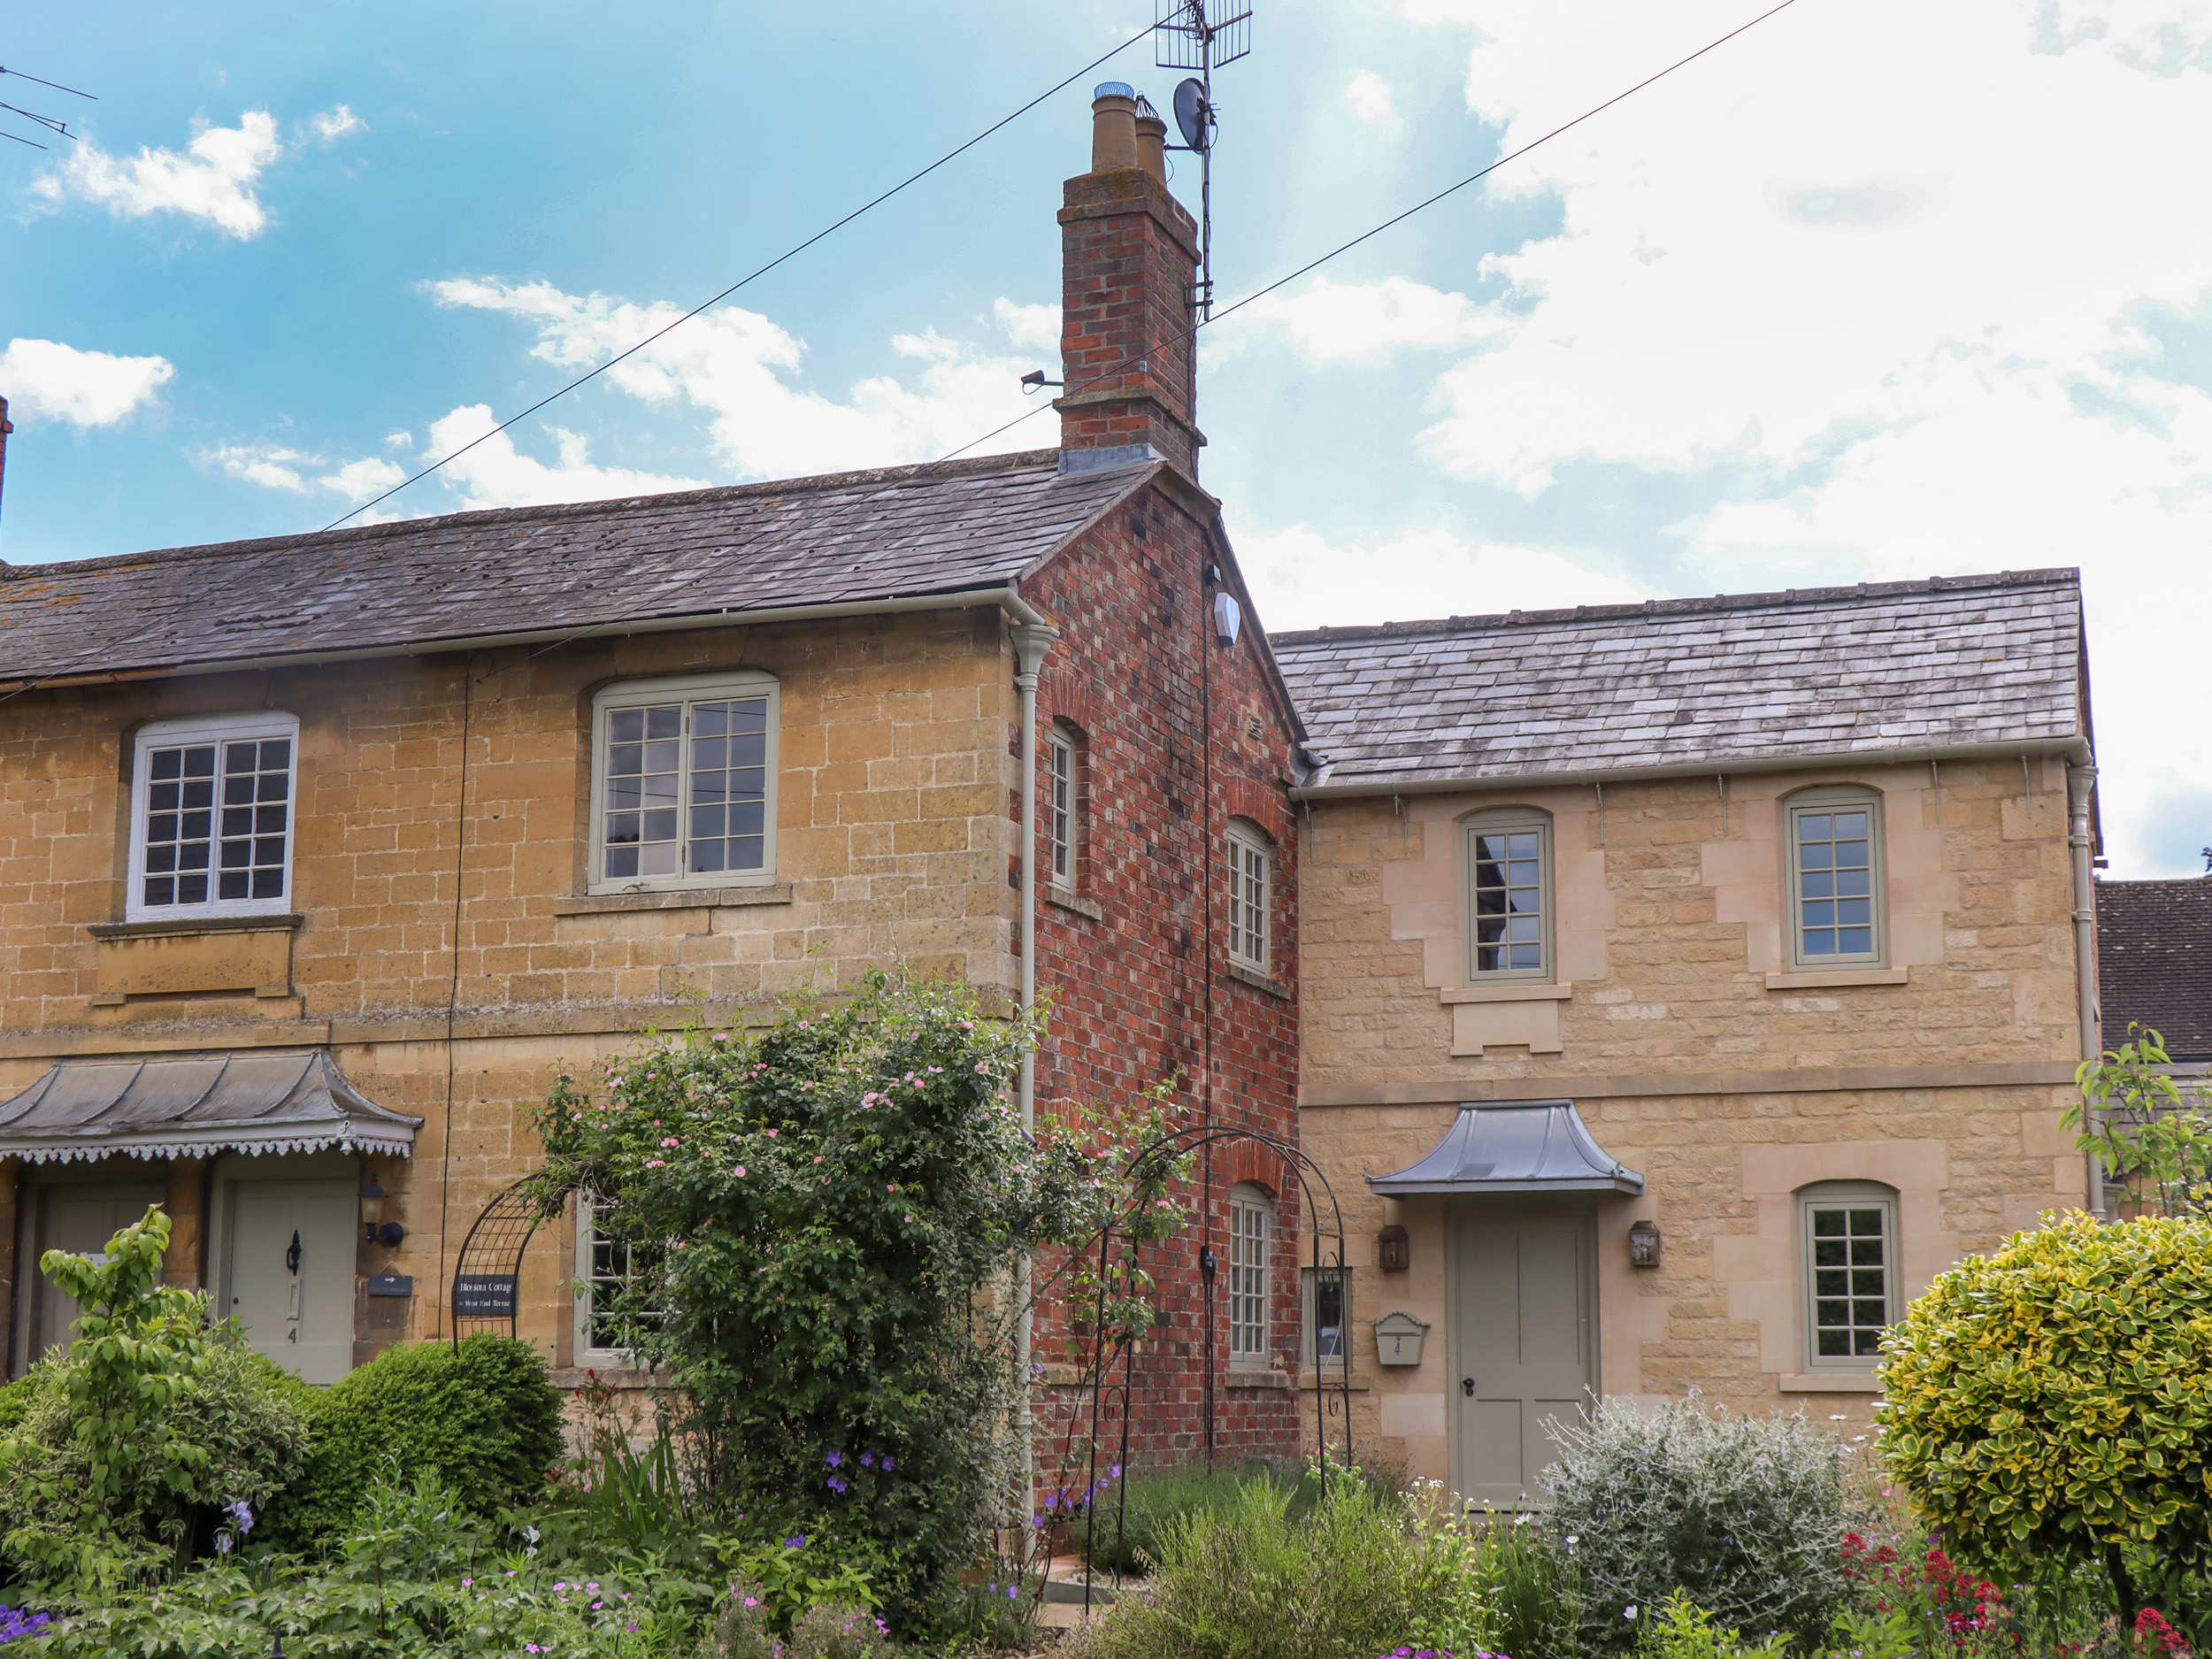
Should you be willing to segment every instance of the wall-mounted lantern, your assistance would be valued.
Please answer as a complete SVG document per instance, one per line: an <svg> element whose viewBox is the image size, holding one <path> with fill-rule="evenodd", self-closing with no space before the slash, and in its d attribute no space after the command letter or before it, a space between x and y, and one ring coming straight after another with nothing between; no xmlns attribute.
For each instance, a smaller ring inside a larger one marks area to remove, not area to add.
<svg viewBox="0 0 2212 1659"><path fill-rule="evenodd" d="M1632 1224L1628 1234L1630 1263L1633 1268L1655 1268L1660 1264L1662 1251L1662 1235L1655 1223L1649 1219L1640 1219Z"/></svg>
<svg viewBox="0 0 2212 1659"><path fill-rule="evenodd" d="M1431 1325L1400 1310L1386 1315L1374 1325L1379 1362L1385 1366L1417 1366L1421 1363L1424 1340Z"/></svg>
<svg viewBox="0 0 2212 1659"><path fill-rule="evenodd" d="M366 1242L388 1248L396 1248L404 1240L404 1228L398 1222L380 1220L385 1201L388 1196L372 1171L365 1171L359 1195Z"/></svg>
<svg viewBox="0 0 2212 1659"><path fill-rule="evenodd" d="M1379 1264L1384 1272L1396 1272L1409 1271L1410 1263L1409 1235L1403 1226L1394 1223L1384 1226L1377 1235Z"/></svg>

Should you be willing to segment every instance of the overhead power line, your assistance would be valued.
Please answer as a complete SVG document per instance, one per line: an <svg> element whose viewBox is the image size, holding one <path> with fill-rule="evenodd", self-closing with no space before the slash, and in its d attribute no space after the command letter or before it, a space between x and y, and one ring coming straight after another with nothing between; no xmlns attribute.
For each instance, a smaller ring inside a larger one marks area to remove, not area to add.
<svg viewBox="0 0 2212 1659"><path fill-rule="evenodd" d="M97 102L97 95L94 95L16 70L0 66L0 75L12 75Z"/></svg>
<svg viewBox="0 0 2212 1659"><path fill-rule="evenodd" d="M380 495L361 503L323 528L333 529L436 472L471 449L515 425L657 342L674 329L701 315L750 283L775 269L943 166L1155 32L1157 24L1139 32L922 168L756 269L670 323Z"/></svg>
<svg viewBox="0 0 2212 1659"><path fill-rule="evenodd" d="M1781 0L1779 4L1611 97L1492 162L1480 170L1414 204L1192 326L1174 343L1190 340L1203 328L1218 322L1442 201L1727 43L1794 4L1796 0ZM1052 405L1041 404L937 458L949 460L994 439L1041 413ZM1064 397L1123 373L1120 366L1064 388Z"/></svg>

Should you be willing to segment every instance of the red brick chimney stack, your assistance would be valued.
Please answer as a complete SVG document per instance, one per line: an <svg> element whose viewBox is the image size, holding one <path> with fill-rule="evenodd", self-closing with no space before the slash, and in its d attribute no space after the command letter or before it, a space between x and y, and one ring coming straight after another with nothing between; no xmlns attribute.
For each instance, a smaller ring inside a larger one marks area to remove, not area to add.
<svg viewBox="0 0 2212 1659"><path fill-rule="evenodd" d="M1061 470L1078 471L1140 459L1145 445L1194 480L1197 450L1206 441L1194 424L1194 342L1190 336L1198 255L1198 228L1191 214L1168 192L1164 177L1164 122L1123 82L1101 85L1094 98L1092 170L1066 181L1061 213L1064 253L1063 394L1055 405L1061 414Z"/></svg>

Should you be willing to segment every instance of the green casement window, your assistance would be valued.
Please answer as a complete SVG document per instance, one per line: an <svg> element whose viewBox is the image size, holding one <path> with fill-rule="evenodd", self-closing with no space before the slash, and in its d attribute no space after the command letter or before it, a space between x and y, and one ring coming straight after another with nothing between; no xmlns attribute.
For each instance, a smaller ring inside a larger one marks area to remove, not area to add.
<svg viewBox="0 0 2212 1659"><path fill-rule="evenodd" d="M594 894L772 883L775 871L777 687L772 676L749 672L624 683L600 692L594 699L590 889Z"/></svg>
<svg viewBox="0 0 2212 1659"><path fill-rule="evenodd" d="M1787 868L1791 964L1797 971L1882 964L1886 959L1881 800L1874 791L1854 786L1836 786L1801 791L1786 798L1784 842Z"/></svg>
<svg viewBox="0 0 2212 1659"><path fill-rule="evenodd" d="M1827 1182L1806 1187L1798 1194L1805 1312L1806 1362L1809 1370L1870 1370L1878 1363L1881 1332L1899 1316L1896 1194L1889 1187L1868 1182Z"/></svg>
<svg viewBox="0 0 2212 1659"><path fill-rule="evenodd" d="M1533 809L1502 808L1480 811L1463 819L1470 984L1510 979L1548 982L1554 979L1552 823L1548 815Z"/></svg>

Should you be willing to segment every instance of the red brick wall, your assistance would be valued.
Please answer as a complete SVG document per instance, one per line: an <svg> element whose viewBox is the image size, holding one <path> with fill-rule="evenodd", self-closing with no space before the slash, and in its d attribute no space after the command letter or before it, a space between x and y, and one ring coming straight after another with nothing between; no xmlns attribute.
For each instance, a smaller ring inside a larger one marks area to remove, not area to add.
<svg viewBox="0 0 2212 1659"><path fill-rule="evenodd" d="M1196 223L1162 182L1140 168L1079 175L1066 181L1062 211L1064 275L1061 445L1068 450L1149 443L1192 478L1196 474L1191 308L1198 250Z"/></svg>
<svg viewBox="0 0 2212 1659"><path fill-rule="evenodd" d="M1076 895L1099 909L1099 918L1048 902L1040 903L1038 983L1051 1003L1051 1028L1036 1071L1040 1115L1075 1100L1120 1102L1180 1070L1173 1103L1183 1122L1253 1129L1289 1141L1296 1137L1296 835L1287 793L1293 733L1252 630L1226 650L1212 640L1205 571L1221 555L1164 483L1156 485L1048 566L1024 591L1064 629L1044 665L1038 703L1041 732L1060 718L1081 731L1081 807ZM1269 1346L1295 1383L1301 1345L1298 1262L1310 1256L1295 1183L1276 1154L1243 1143L1216 1146L1201 1159L1187 1233L1147 1255L1167 1322L1136 1358L1131 1414L1132 1457L1138 1465L1206 1455L1208 1347L1215 1366L1214 1450L1219 1455L1287 1454L1312 1442L1310 1396L1297 1390L1227 1386L1228 1187L1248 1179L1278 1194ZM1274 841L1271 956L1279 995L1232 977L1226 969L1225 833L1232 816L1254 821ZM1082 1389L1047 1389L1064 1431L1087 1433L1090 1402ZM1080 1345L1049 1318L1041 1325L1039 1359L1049 1368L1076 1359ZM1197 1254L1207 1242L1219 1257L1209 1344ZM1119 1425L1102 1423L1109 1461L1119 1461Z"/></svg>

